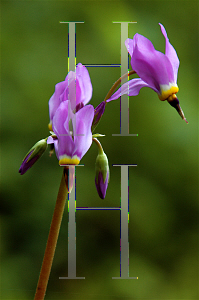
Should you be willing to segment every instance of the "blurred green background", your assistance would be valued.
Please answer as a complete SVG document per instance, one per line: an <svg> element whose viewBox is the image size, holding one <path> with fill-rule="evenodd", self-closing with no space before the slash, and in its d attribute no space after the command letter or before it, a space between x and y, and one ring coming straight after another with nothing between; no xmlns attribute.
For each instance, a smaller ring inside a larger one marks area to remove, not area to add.
<svg viewBox="0 0 199 300"><path fill-rule="evenodd" d="M65 79L68 66L68 24L59 24L59 21L85 21L76 26L76 51L77 63L88 64L120 64L120 24L113 24L112 21L138 21L128 26L130 39L137 32L150 39L157 50L164 52L165 42L158 24L160 22L164 25L171 43L176 50L180 60L178 79L179 90L178 97L189 124L187 125L167 102L161 102L151 89L143 88L137 97L129 97L130 133L138 133L139 137L115 137L111 135L120 131L120 106L119 99L108 104L104 115L96 131L106 135L101 141L109 159L111 176L105 200L100 199L95 188L94 178L95 174L94 167L98 149L93 144L81 162L85 166L76 169L77 206L120 206L120 169L111 164L138 164L136 168L129 168L129 276L138 276L139 280L111 280L119 275L120 265L119 238L119 211L76 211L77 229L77 276L85 276L86 280L59 280L60 276L67 276L68 227L67 210L64 216L49 282L46 299L96 300L107 299L199 299L198 287L198 128L198 1L1 1L1 128L1 200L0 204L1 224L1 300L26 300L33 299L35 291L62 172L55 155L50 158L47 153L23 176L18 175L18 170L25 154L37 141L48 136L48 100L54 92L55 84ZM114 82L120 77L120 68L90 68L89 71L93 87L93 96L90 103L96 107L104 98Z"/></svg>

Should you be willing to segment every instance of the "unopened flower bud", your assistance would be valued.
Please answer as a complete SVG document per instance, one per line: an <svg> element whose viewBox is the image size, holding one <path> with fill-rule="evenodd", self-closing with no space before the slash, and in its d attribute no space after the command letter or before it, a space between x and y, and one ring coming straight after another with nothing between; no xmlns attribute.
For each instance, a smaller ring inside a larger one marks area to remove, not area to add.
<svg viewBox="0 0 199 300"><path fill-rule="evenodd" d="M91 129L92 133L97 126L105 110L105 106L106 104L104 100L103 102L102 102L95 108L94 113L94 117Z"/></svg>
<svg viewBox="0 0 199 300"><path fill-rule="evenodd" d="M104 199L106 195L106 192L108 185L110 173L109 170L109 166L108 159L101 146L101 145L97 139L93 139L97 144L99 148L99 153L96 160L95 170L96 172L95 183L97 191L101 199Z"/></svg>
<svg viewBox="0 0 199 300"><path fill-rule="evenodd" d="M45 151L47 147L47 139L43 139L39 141L29 150L29 151L24 158L19 170L19 172L22 176L29 168L31 168L34 163L40 158Z"/></svg>

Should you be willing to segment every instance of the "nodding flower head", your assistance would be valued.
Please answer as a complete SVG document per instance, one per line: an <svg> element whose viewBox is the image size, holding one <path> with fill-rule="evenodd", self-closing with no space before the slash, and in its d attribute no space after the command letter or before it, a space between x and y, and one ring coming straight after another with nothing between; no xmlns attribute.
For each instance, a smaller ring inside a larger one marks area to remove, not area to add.
<svg viewBox="0 0 199 300"><path fill-rule="evenodd" d="M85 66L79 63L76 68L76 72L72 71L69 72L64 81L57 83L55 87L55 91L49 101L49 112L50 122L48 126L50 131L52 129L52 124L53 118L58 108L63 101L70 100L71 109L74 111L77 111L89 102L92 96L92 86L89 74Z"/></svg>
<svg viewBox="0 0 199 300"><path fill-rule="evenodd" d="M179 60L175 50L170 43L165 29L162 24L159 24L166 43L165 54L162 53L156 50L150 40L141 35L136 33L133 40L129 39L126 40L125 44L129 53L131 56L131 65L133 69L144 82L157 93L160 100L167 100L169 96L177 93L179 89L177 85L177 77L179 65Z"/></svg>
<svg viewBox="0 0 199 300"><path fill-rule="evenodd" d="M108 186L109 178L110 180L110 175L108 159L105 153L104 152L102 147L99 141L95 138L93 140L95 141L98 147L98 155L96 159L95 170L96 174L95 179L95 183L97 191L101 199L104 199L106 195L106 191Z"/></svg>
<svg viewBox="0 0 199 300"><path fill-rule="evenodd" d="M91 127L94 116L94 107L91 105L85 105L89 102L92 95L92 87L88 71L82 64L78 64L75 72L70 71L66 77L65 81L57 84L55 88L55 92L49 101L50 126L56 137L50 136L47 141L48 144L54 144L56 154L60 165L77 165L88 150L92 143L92 136Z"/></svg>
<svg viewBox="0 0 199 300"><path fill-rule="evenodd" d="M45 151L47 147L47 143L46 140L48 139L43 139L39 141L29 150L29 151L24 158L19 170L19 172L22 176L29 168L31 168L36 161L40 158Z"/></svg>
<svg viewBox="0 0 199 300"><path fill-rule="evenodd" d="M131 65L133 70L137 73L140 78L133 79L126 83L115 93L106 102L117 99L120 95L127 94L130 96L134 96L138 95L141 88L144 87L148 87L152 89L157 93L160 100L162 101L167 100L172 106L176 108L181 117L188 123L185 118L182 110L180 106L178 100L178 104L176 107L176 101L177 97L176 94L179 90L177 83L177 77L179 65L179 61L178 57L174 48L170 43L165 29L163 25L159 23L162 33L165 39L166 44L165 49L165 54L162 53L156 50L150 40L141 35L137 33L134 35L133 39L127 39L125 42L126 47L131 57Z"/></svg>

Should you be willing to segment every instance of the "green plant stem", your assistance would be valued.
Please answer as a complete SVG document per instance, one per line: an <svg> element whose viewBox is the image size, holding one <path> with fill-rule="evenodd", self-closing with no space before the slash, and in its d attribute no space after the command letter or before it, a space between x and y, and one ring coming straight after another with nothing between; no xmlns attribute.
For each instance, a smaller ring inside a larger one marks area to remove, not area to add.
<svg viewBox="0 0 199 300"><path fill-rule="evenodd" d="M103 152L104 152L101 144L97 138L93 138L92 140L97 144L98 148L98 150L99 154L103 154Z"/></svg>
<svg viewBox="0 0 199 300"><path fill-rule="evenodd" d="M137 73L133 70L130 70L132 71L126 73L117 80L113 85L107 94L104 100L106 106L107 102L105 101L108 100L112 95L117 87L120 85L121 81L125 79L125 78L130 76L131 75ZM94 132L99 123L102 116L100 116L100 117L96 124L95 125L94 127L92 124L92 132Z"/></svg>
<svg viewBox="0 0 199 300"><path fill-rule="evenodd" d="M132 71L126 73L119 78L113 85L111 89L109 91L104 100L106 103L106 99L107 101L112 95L116 88L118 87L122 80L123 80L127 77L131 75L137 73L133 70L130 70Z"/></svg>
<svg viewBox="0 0 199 300"><path fill-rule="evenodd" d="M53 215L51 224L48 238L44 256L42 265L38 282L37 286L34 300L43 300L45 296L48 282L51 270L53 260L57 242L60 228L63 214L67 197L68 193L68 190L66 184L67 181L64 176L64 172L63 172L57 198ZM65 177L67 173L68 172L65 172Z"/></svg>

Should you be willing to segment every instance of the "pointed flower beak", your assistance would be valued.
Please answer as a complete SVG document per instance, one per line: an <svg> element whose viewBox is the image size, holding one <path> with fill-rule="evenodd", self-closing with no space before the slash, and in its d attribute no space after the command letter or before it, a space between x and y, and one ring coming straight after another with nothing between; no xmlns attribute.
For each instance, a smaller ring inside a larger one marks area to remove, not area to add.
<svg viewBox="0 0 199 300"><path fill-rule="evenodd" d="M96 161L95 168L96 175L95 178L95 183L97 191L101 199L104 199L106 195L106 191L108 186L109 178L110 180L110 175L108 159L102 148L102 147L99 141L95 138L93 140L97 143L99 151Z"/></svg>
<svg viewBox="0 0 199 300"><path fill-rule="evenodd" d="M43 139L39 141L29 150L29 151L24 158L19 170L19 172L22 176L29 168L31 168L36 161L42 156L45 151L47 147L47 139Z"/></svg>
<svg viewBox="0 0 199 300"><path fill-rule="evenodd" d="M188 122L185 117L183 112L179 103L179 101L176 95L175 94L171 96L167 99L167 100L170 105L176 109L178 113L184 121L188 124Z"/></svg>

